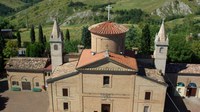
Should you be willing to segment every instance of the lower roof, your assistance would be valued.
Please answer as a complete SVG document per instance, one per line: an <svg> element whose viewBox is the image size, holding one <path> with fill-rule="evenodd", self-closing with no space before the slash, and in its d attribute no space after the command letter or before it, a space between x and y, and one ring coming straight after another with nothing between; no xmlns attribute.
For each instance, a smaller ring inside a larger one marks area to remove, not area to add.
<svg viewBox="0 0 200 112"><path fill-rule="evenodd" d="M5 69L10 70L24 70L26 71L35 70L33 71L37 70L35 71L40 70L44 70L50 63L50 62L49 58L37 58L33 57L35 58L29 57L12 57L14 58L10 58L5 67Z"/></svg>

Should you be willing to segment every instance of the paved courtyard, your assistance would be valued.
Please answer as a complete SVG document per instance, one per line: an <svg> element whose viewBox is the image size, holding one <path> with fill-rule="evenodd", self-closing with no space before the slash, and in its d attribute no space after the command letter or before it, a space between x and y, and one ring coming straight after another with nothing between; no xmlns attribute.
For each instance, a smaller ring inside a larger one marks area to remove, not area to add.
<svg viewBox="0 0 200 112"><path fill-rule="evenodd" d="M200 106L200 99L199 98L191 97L189 98L184 98L183 100L188 110L190 110L190 112L200 112L199 108Z"/></svg>
<svg viewBox="0 0 200 112"><path fill-rule="evenodd" d="M5 112L47 112L48 108L48 97L46 92L20 92L8 91L4 91L6 92L0 93L0 111Z"/></svg>

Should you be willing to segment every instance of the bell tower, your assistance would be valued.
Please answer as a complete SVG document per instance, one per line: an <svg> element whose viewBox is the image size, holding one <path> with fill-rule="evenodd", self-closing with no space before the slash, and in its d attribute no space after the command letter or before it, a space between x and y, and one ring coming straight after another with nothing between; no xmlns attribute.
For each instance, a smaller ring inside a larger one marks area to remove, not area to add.
<svg viewBox="0 0 200 112"><path fill-rule="evenodd" d="M54 20L54 23L50 39L50 46L51 56L52 72L53 72L56 67L63 64L63 37L62 32L61 32L57 22L58 21Z"/></svg>
<svg viewBox="0 0 200 112"><path fill-rule="evenodd" d="M165 32L164 20L163 20L159 31L158 34L157 33L155 39L154 43L155 47L154 54L154 62L156 69L161 70L162 73L165 74L166 62L167 58L168 44L168 37Z"/></svg>

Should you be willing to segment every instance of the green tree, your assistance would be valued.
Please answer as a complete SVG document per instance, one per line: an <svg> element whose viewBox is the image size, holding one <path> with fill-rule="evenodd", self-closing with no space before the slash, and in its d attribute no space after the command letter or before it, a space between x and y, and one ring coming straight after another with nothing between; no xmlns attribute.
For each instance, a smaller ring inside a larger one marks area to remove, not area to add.
<svg viewBox="0 0 200 112"><path fill-rule="evenodd" d="M3 49L5 46L5 41L2 35L0 33L0 53L3 54Z"/></svg>
<svg viewBox="0 0 200 112"><path fill-rule="evenodd" d="M44 56L44 49L45 49L43 45L44 44L38 43L32 43L34 44L29 44L26 50L26 56L29 57L40 57Z"/></svg>
<svg viewBox="0 0 200 112"><path fill-rule="evenodd" d="M140 42L138 36L138 34L135 27L132 25L129 29L129 30L126 35L125 45L126 49L132 50L133 47L139 47L140 46Z"/></svg>
<svg viewBox="0 0 200 112"><path fill-rule="evenodd" d="M141 44L141 53L144 54L150 54L150 43L151 39L150 34L149 26L147 23L142 30Z"/></svg>
<svg viewBox="0 0 200 112"><path fill-rule="evenodd" d="M194 41L192 44L191 49L193 52L196 58L194 59L197 59L193 61L197 62L195 61L200 61L200 41Z"/></svg>
<svg viewBox="0 0 200 112"><path fill-rule="evenodd" d="M65 41L70 41L70 34L68 29L66 29L66 31L65 38L66 36Z"/></svg>
<svg viewBox="0 0 200 112"><path fill-rule="evenodd" d="M49 57L50 57L50 44L51 43L47 42L45 44L44 56Z"/></svg>
<svg viewBox="0 0 200 112"><path fill-rule="evenodd" d="M47 42L46 37L46 35L44 35L43 38L43 42L46 43Z"/></svg>
<svg viewBox="0 0 200 112"><path fill-rule="evenodd" d="M42 27L40 23L39 28L39 37L38 35L39 39L38 38L39 42L40 43L44 44L43 33Z"/></svg>
<svg viewBox="0 0 200 112"><path fill-rule="evenodd" d="M6 57L10 57L17 56L18 52L18 45L16 41L13 41L9 40L6 44L4 51L3 49L3 53Z"/></svg>
<svg viewBox="0 0 200 112"><path fill-rule="evenodd" d="M191 49L190 43L186 42L183 38L179 37L182 36L178 34L176 35L171 35L170 42L169 41L170 45L169 46L168 57L171 62L191 62L192 60L193 55L194 55Z"/></svg>
<svg viewBox="0 0 200 112"><path fill-rule="evenodd" d="M17 33L17 40L18 48L22 47L21 46L21 36L19 30Z"/></svg>
<svg viewBox="0 0 200 112"><path fill-rule="evenodd" d="M35 44L35 36L34 25L32 25L31 28L30 35L32 45L34 42Z"/></svg>
<svg viewBox="0 0 200 112"><path fill-rule="evenodd" d="M74 52L78 52L78 47L76 46L78 46L80 42L77 40L73 40L71 41L66 41L64 45L64 50L65 48L66 53Z"/></svg>
<svg viewBox="0 0 200 112"><path fill-rule="evenodd" d="M84 26L82 29L82 37L81 41L85 48L91 48L91 35L89 29L88 31L88 26Z"/></svg>
<svg viewBox="0 0 200 112"><path fill-rule="evenodd" d="M3 50L5 41L4 40L3 36L0 34L0 71L3 71L3 65L4 61Z"/></svg>
<svg viewBox="0 0 200 112"><path fill-rule="evenodd" d="M8 19L6 19L2 18L4 17L0 17L0 29L13 29L15 27L11 24L10 23Z"/></svg>

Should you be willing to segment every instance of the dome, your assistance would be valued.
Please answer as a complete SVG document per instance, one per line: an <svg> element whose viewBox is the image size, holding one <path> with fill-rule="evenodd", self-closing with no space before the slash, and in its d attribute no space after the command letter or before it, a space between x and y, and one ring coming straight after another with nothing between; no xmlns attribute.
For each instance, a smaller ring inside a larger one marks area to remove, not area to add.
<svg viewBox="0 0 200 112"><path fill-rule="evenodd" d="M103 22L90 26L89 28L90 32L96 34L110 35L121 34L126 33L128 30L129 29L124 26L110 21L105 21L107 22Z"/></svg>

